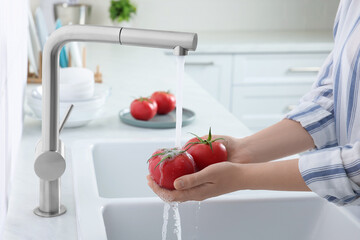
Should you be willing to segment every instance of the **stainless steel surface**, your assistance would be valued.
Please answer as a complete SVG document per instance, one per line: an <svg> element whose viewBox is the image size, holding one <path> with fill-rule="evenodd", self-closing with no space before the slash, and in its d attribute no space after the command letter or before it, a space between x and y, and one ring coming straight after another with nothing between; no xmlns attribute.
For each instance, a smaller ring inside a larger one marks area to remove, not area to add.
<svg viewBox="0 0 360 240"><path fill-rule="evenodd" d="M179 56L183 56L188 55L188 50L182 47L178 46L174 48L173 53L174 55Z"/></svg>
<svg viewBox="0 0 360 240"><path fill-rule="evenodd" d="M70 115L74 106L75 105L71 104L65 116L64 115L64 119L63 119L61 124L60 125L59 130L59 134L60 134L62 130Z"/></svg>
<svg viewBox="0 0 360 240"><path fill-rule="evenodd" d="M86 4L78 4L60 3L56 3L58 4L54 4L54 12L55 20L60 19L62 23L62 25L75 24L87 24L89 21L91 13L91 6Z"/></svg>
<svg viewBox="0 0 360 240"><path fill-rule="evenodd" d="M190 50L195 50L197 46L197 34L191 33L149 30L99 26L76 25L68 25L61 28L52 33L46 42L43 53L43 75L42 138L41 142L37 145L36 154L37 155L34 167L36 173L40 179L40 203L39 210L33 211L37 214L42 213L47 216L57 216L63 213L60 202L60 178L65 170L66 166L64 155L64 147L62 143L59 139L59 130L58 126L59 116L59 53L64 44L73 41L83 41L113 43L118 43L125 45L174 49L174 54L179 55L185 55Z"/></svg>
<svg viewBox="0 0 360 240"><path fill-rule="evenodd" d="M57 179L61 177L64 172L66 168L65 155L65 147L61 140L59 140L58 147L57 151L42 151L42 139L37 145L35 150L36 154L36 158L34 166L34 170L38 177L43 180L52 181Z"/></svg>
<svg viewBox="0 0 360 240"><path fill-rule="evenodd" d="M37 216L44 217L54 217L62 215L65 213L66 213L67 209L62 205L61 204L58 212L49 212L51 213L41 211L39 207L34 209L33 211Z"/></svg>
<svg viewBox="0 0 360 240"><path fill-rule="evenodd" d="M288 69L288 72L293 73L318 73L320 71L320 67L292 67Z"/></svg>
<svg viewBox="0 0 360 240"><path fill-rule="evenodd" d="M34 166L35 173L39 176L40 180L39 203L39 208L34 209L34 213L39 216L44 217L53 217L61 215L66 212L66 208L61 205L60 180L61 175L64 173L66 167L66 163L64 158L65 154L65 146L60 139L58 145L59 146L57 151L53 151L41 152L42 146L42 141L40 140L37 145L36 150L36 160Z"/></svg>
<svg viewBox="0 0 360 240"><path fill-rule="evenodd" d="M59 152L55 151L47 151L42 153L37 157L34 165L34 169L37 176L41 179L48 180L48 181L55 180L61 177L65 170L66 166L65 160L64 158Z"/></svg>
<svg viewBox="0 0 360 240"><path fill-rule="evenodd" d="M43 98L42 107L43 111L42 118L42 143L43 152L48 151L56 151L59 137L58 136L58 131L59 111L58 107L59 101L59 55L59 51L62 47L65 44L72 41L91 41L95 42L118 43L119 41L119 34L120 28L114 27L86 26L87 25L69 25L60 28L52 33L47 40L43 52Z"/></svg>
<svg viewBox="0 0 360 240"><path fill-rule="evenodd" d="M61 215L65 213L66 212L66 208L62 205L61 206L60 188L61 184L60 183L60 179L54 181L50 181L40 180L40 188L39 203L40 201L39 207L35 208L34 211L35 214L42 217L53 217Z"/></svg>
<svg viewBox="0 0 360 240"><path fill-rule="evenodd" d="M148 47L162 48L173 49L177 51L181 52L181 48L188 51L194 51L196 50L198 38L196 33L190 33L167 31L162 31L143 29L122 28L120 35L120 43L124 45L130 45ZM179 46L178 50L175 49Z"/></svg>

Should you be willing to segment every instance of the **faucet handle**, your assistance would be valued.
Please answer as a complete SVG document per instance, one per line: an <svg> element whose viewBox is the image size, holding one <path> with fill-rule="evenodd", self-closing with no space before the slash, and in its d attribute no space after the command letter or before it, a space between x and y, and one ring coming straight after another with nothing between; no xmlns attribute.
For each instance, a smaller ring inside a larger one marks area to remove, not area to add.
<svg viewBox="0 0 360 240"><path fill-rule="evenodd" d="M72 103L69 107L69 108L66 113L60 125L59 130L59 134L60 134L65 124L69 117L74 106Z"/></svg>

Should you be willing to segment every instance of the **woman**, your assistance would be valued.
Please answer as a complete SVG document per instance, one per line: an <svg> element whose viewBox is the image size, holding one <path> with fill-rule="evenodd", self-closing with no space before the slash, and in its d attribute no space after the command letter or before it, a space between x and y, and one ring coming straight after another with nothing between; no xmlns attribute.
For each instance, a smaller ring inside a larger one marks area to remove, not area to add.
<svg viewBox="0 0 360 240"><path fill-rule="evenodd" d="M353 204L360 204L360 98L359 94L360 72L360 1L350 0L341 0L334 26L334 48L325 62L319 75L310 92L302 98L299 105L280 122L251 136L241 139L223 136L228 153L228 161L212 165L196 173L178 178L174 183L176 190L170 191L161 188L148 176L149 185L159 196L166 196L166 201L176 201L201 200L242 189L292 190L299 191L313 191L325 199L338 205ZM312 150L297 159L273 162L268 161L305 151Z"/></svg>

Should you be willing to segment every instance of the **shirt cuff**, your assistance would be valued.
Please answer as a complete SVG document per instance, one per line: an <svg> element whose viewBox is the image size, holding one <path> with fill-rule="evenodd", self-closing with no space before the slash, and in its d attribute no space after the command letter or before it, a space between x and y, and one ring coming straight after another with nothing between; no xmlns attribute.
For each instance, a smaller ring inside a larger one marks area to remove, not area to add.
<svg viewBox="0 0 360 240"><path fill-rule="evenodd" d="M325 109L319 105L313 102L302 102L293 110L286 115L285 118L293 120L299 122L309 134L310 134L314 141L316 148L319 149L334 147L338 145L335 129L335 123L333 113Z"/></svg>
<svg viewBox="0 0 360 240"><path fill-rule="evenodd" d="M347 173L348 169L345 169L341 156L341 147L336 147L330 149L313 151L302 155L299 160L299 169L304 181L310 189L321 197L337 205L344 205L351 204L360 205L360 187L348 177Z"/></svg>

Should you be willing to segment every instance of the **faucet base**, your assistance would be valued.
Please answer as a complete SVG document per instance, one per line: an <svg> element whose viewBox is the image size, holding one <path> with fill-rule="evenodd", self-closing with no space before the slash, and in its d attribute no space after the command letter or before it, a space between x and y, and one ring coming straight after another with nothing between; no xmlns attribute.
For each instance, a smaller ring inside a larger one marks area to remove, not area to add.
<svg viewBox="0 0 360 240"><path fill-rule="evenodd" d="M38 207L33 210L34 214L36 214L36 215L41 217L45 217L49 218L50 217L54 217L62 215L67 211L65 206L61 205L59 210L60 211L51 213L47 212L44 212L39 209L39 207Z"/></svg>

